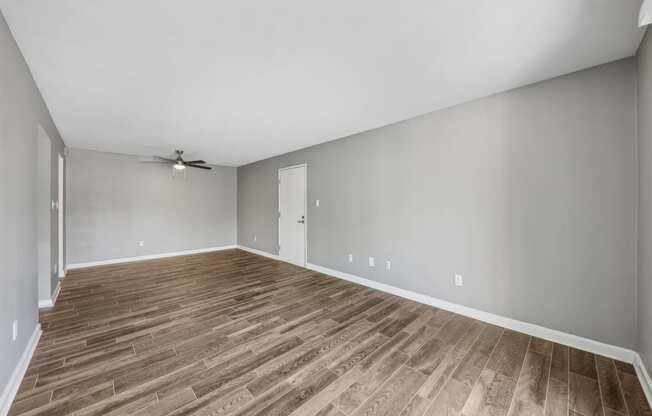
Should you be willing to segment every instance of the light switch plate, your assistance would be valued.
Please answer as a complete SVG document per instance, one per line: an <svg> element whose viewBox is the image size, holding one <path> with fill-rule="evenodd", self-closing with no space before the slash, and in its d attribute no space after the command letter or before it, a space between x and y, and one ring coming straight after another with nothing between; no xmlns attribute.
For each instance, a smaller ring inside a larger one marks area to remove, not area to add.
<svg viewBox="0 0 652 416"><path fill-rule="evenodd" d="M455 275L455 285L458 286L463 286L463 278L462 276L458 274L459 275Z"/></svg>
<svg viewBox="0 0 652 416"><path fill-rule="evenodd" d="M369 257L368 262L370 267L375 267L375 258L373 257Z"/></svg>
<svg viewBox="0 0 652 416"><path fill-rule="evenodd" d="M353 261L353 254L348 254L348 259L349 263L352 263Z"/></svg>
<svg viewBox="0 0 652 416"><path fill-rule="evenodd" d="M320 201L318 198L316 201L316 207L319 207L320 205Z"/></svg>

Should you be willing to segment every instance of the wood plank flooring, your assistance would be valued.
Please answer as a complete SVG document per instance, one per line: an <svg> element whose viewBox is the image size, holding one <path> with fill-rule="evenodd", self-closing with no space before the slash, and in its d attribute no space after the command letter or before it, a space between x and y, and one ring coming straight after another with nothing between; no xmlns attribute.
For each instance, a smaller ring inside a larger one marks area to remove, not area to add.
<svg viewBox="0 0 652 416"><path fill-rule="evenodd" d="M237 250L72 271L65 279L56 307L40 315L44 332L9 414L14 415L128 415L149 416L178 415L409 416L456 415L635 416L652 414L632 366L474 320L291 265Z"/></svg>

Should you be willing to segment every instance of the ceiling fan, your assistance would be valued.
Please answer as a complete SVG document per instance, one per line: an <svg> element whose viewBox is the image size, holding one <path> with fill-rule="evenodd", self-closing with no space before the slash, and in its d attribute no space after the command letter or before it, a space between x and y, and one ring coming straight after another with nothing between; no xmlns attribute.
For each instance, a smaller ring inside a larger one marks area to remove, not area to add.
<svg viewBox="0 0 652 416"><path fill-rule="evenodd" d="M207 162L200 160L185 161L182 156L184 152L181 150L175 150L176 155L177 155L176 159L165 158L157 156L153 156L149 158L141 158L141 162L149 162L164 163L172 165L174 169L179 170L183 170L187 167L199 168L201 169L210 170L213 168L206 166L201 166Z"/></svg>

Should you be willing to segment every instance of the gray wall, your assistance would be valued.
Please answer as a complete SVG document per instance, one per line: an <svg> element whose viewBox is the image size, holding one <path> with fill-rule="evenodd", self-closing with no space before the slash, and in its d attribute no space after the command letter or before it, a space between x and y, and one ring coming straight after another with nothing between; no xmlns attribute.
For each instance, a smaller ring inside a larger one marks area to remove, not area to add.
<svg viewBox="0 0 652 416"><path fill-rule="evenodd" d="M361 276L467 306L629 348L636 346L635 314L636 190L635 83L636 60L627 59L450 108L403 122L238 168L238 244L277 254L277 168L306 162L308 166L308 262ZM387 272L381 267L371 270L365 257L374 255L378 266L391 259L393 271ZM453 285L455 273L464 275L464 287ZM355 254L354 264L347 263L347 253Z"/></svg>
<svg viewBox="0 0 652 416"><path fill-rule="evenodd" d="M639 147L638 151L639 161L639 227L638 266L638 340L639 352L647 368L652 371L652 40L649 28L638 53L638 137Z"/></svg>
<svg viewBox="0 0 652 416"><path fill-rule="evenodd" d="M0 165L0 188L2 192L0 199L0 264L2 268L0 275L0 361L0 391L4 390L8 380L38 322L38 305L36 225L37 171L36 160L37 156L36 145L38 125L42 125L52 140L52 156L63 152L64 145L38 89L1 13L0 14L0 147L4 153ZM11 341L12 323L15 319L19 322L18 338L16 342ZM57 230L54 222L52 236L52 252L57 253ZM50 192L57 199L56 179ZM56 170L51 173L56 178Z"/></svg>
<svg viewBox="0 0 652 416"><path fill-rule="evenodd" d="M173 179L173 169L168 165L153 163L140 163L138 157L76 149L70 149L68 160L68 264L138 256L236 244L236 168L216 167L211 171L186 168L187 177L177 172ZM144 247L137 246L140 240L145 241Z"/></svg>

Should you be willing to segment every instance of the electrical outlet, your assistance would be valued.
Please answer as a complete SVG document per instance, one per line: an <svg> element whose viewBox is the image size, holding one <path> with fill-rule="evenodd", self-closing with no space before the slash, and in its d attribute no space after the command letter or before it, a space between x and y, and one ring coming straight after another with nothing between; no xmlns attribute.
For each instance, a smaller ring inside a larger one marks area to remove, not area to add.
<svg viewBox="0 0 652 416"><path fill-rule="evenodd" d="M348 259L349 263L352 263L353 261L353 254L348 254Z"/></svg>
<svg viewBox="0 0 652 416"><path fill-rule="evenodd" d="M18 334L18 321L16 320L14 320L12 326L12 341L16 341Z"/></svg>
<svg viewBox="0 0 652 416"><path fill-rule="evenodd" d="M369 257L368 260L369 267L375 267L375 258L373 257Z"/></svg>
<svg viewBox="0 0 652 416"><path fill-rule="evenodd" d="M139 247L143 247L145 245L145 241L142 241L142 240L138 242Z"/></svg>
<svg viewBox="0 0 652 416"><path fill-rule="evenodd" d="M253 240L255 243L257 241L257 237L258 236L254 235Z"/></svg>
<svg viewBox="0 0 652 416"><path fill-rule="evenodd" d="M316 203L316 207L319 207L320 205L320 201L318 198L315 203Z"/></svg>
<svg viewBox="0 0 652 416"><path fill-rule="evenodd" d="M391 261L386 261L385 263L385 267L386 271L390 271L391 269Z"/></svg>
<svg viewBox="0 0 652 416"><path fill-rule="evenodd" d="M460 275L455 275L455 285L458 286L463 286L463 277Z"/></svg>

